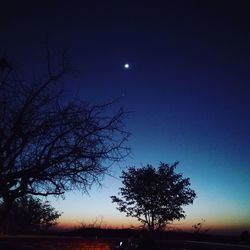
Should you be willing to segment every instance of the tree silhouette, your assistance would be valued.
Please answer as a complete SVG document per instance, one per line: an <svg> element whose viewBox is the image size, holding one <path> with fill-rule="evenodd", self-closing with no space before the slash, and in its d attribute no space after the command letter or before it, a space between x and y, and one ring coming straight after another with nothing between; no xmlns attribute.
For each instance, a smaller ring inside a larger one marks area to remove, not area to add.
<svg viewBox="0 0 250 250"><path fill-rule="evenodd" d="M127 172L123 171L121 175L123 187L120 188L119 197L115 196L111 196L113 202L118 204L118 210L126 213L126 216L134 217L147 226L148 231L160 230L165 228L168 223L176 219L179 220L186 217L182 206L192 204L194 199L196 196L195 191L190 188L190 183L189 178L183 178L181 173L175 173L175 169L178 163L171 165L165 163L161 163L158 169L157 169L150 165L145 166L141 168L130 167Z"/></svg>
<svg viewBox="0 0 250 250"><path fill-rule="evenodd" d="M204 229L204 225L206 221L203 219L201 219L201 221L193 225L192 226L193 230L194 228L194 233L198 234L201 233L206 233L210 230L207 228Z"/></svg>
<svg viewBox="0 0 250 250"><path fill-rule="evenodd" d="M2 226L2 230L7 233L14 233L38 231L46 230L56 224L56 220L62 215L52 207L48 201L43 202L38 198L30 196L25 196L14 201L11 211L8 215L4 222Z"/></svg>
<svg viewBox="0 0 250 250"><path fill-rule="evenodd" d="M75 189L87 192L93 183L98 183L113 163L121 160L129 154L129 149L125 144L130 134L124 130L123 120L126 114L122 109L115 111L113 102L102 105L91 105L75 100L70 100L66 95L62 82L71 70L67 59L63 53L60 63L53 63L52 56L48 53L48 62L46 75L42 77L35 77L31 83L23 81L19 75L16 68L5 59L1 59L0 72L0 190L0 199L3 207L0 217L0 223L5 217L15 200L26 195L39 195L43 196L54 195L62 195L65 191Z"/></svg>

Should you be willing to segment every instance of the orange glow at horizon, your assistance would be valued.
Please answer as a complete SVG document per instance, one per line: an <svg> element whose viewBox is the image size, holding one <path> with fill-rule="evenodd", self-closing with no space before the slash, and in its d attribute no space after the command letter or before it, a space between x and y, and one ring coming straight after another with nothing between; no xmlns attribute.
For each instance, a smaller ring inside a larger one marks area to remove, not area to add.
<svg viewBox="0 0 250 250"><path fill-rule="evenodd" d="M91 227L91 225L96 226L102 228L111 228L115 229L128 228L138 228L141 224L134 219L132 218L110 218L104 219L100 218L96 217L98 218L91 218L85 221L86 220L79 220L67 218L61 219L58 220L58 224L57 227L60 228L67 229L71 228L80 227L82 224Z"/></svg>
<svg viewBox="0 0 250 250"><path fill-rule="evenodd" d="M250 227L250 223L246 222L244 226L241 221L227 221L223 222L220 220L210 220L209 222L205 221L202 230L209 229L208 233L224 233L228 234L229 233L236 234L241 232L245 229ZM128 229L126 228L135 229L139 229L141 225L136 219L130 218L116 218L103 219L103 221L96 224L97 228L116 229ZM192 226L202 221L192 220L188 220L178 221L173 223L169 225L167 229L171 231L178 231L193 232L194 230ZM79 227L81 227L81 223L87 227L93 225L94 218L87 221L79 221L68 219L59 220L58 223L57 228L62 229L73 229Z"/></svg>

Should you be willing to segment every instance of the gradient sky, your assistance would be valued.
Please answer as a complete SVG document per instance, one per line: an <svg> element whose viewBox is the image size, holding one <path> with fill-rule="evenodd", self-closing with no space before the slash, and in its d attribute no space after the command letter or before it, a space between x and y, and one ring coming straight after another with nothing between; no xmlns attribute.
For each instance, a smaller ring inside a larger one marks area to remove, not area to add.
<svg viewBox="0 0 250 250"><path fill-rule="evenodd" d="M45 56L43 46L48 33L50 45L56 52L67 48L72 63L80 72L76 78L68 79L65 83L67 90L82 99L94 103L105 102L121 96L119 105L132 112L126 121L126 127L132 134L129 143L132 149L132 156L120 163L120 168L131 165L140 166L148 163L158 165L160 161L172 163L177 160L181 162L176 171L183 172L184 176L191 178L191 183L198 196L193 205L186 208L187 219L174 223L176 227L187 229L202 218L206 220L205 226L210 228L212 232L239 232L250 229L250 56L250 5L245 1L167 1L154 1L150 4L140 1L65 1L38 2L30 3L23 1L11 1L1 5L0 28L0 55L9 55L18 67L27 69L25 75L41 71ZM116 210L109 197L116 194L121 184L119 177L121 171L118 166L113 173L116 178L106 177L101 188L93 187L89 196L82 196L79 192L67 193L64 199L50 199L53 205L63 213L60 220L61 225L91 222L94 218L103 216L104 225L126 226L136 224L136 220L127 218ZM122 66L127 62L132 66L127 70Z"/></svg>

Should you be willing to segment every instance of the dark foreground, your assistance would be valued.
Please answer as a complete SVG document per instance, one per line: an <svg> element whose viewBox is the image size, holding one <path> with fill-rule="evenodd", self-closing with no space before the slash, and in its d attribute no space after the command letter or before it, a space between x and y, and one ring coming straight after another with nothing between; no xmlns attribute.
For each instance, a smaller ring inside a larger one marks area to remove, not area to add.
<svg viewBox="0 0 250 250"><path fill-rule="evenodd" d="M105 240L97 239L88 239L81 237L70 237L48 236L14 236L10 237L0 237L0 250L29 250L33 249L38 250L104 250L127 249L131 248L118 248L120 242L125 240L117 239L103 239ZM213 243L207 242L185 241L177 240L161 240L156 242L156 250L221 250L225 249L232 250L245 250L250 249L250 246L246 246L237 244Z"/></svg>

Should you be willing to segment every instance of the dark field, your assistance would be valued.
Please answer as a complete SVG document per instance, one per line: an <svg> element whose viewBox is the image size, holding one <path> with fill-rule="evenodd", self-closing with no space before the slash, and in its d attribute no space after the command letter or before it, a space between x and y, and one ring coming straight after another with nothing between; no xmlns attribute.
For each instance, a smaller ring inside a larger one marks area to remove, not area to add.
<svg viewBox="0 0 250 250"><path fill-rule="evenodd" d="M109 250L120 249L117 247L120 240L118 239L108 239L106 240L88 239L80 237L69 237L29 236L17 236L15 237L4 237L0 238L0 250L29 250L33 249L42 250L103 250ZM172 241L170 240L166 241L162 240L157 242L157 250L221 250L225 249L232 250L243 250L250 249L250 246L237 245L231 244L212 243L206 242L184 241Z"/></svg>
<svg viewBox="0 0 250 250"><path fill-rule="evenodd" d="M112 247L113 243L112 242L93 240L88 240L78 237L12 237L4 238L0 239L0 250L29 250L33 249L42 250L48 249L49 250L60 250L58 249L65 250L106 250L115 249Z"/></svg>

